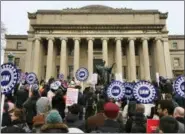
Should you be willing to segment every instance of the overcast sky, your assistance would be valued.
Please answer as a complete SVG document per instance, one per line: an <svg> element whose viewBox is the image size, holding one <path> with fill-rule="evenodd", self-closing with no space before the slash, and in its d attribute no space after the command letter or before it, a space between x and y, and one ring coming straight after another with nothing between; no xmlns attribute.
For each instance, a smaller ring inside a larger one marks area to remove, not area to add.
<svg viewBox="0 0 185 134"><path fill-rule="evenodd" d="M64 8L76 8L84 6L93 4L97 4L109 6L116 8L122 8L143 9L157 9L162 12L169 12L167 23L169 34L184 34L184 1L132 1L1 1L1 21L3 21L7 29L7 33L10 34L27 34L28 27L29 21L28 23L27 12L34 12L39 9L49 9L60 10Z"/></svg>

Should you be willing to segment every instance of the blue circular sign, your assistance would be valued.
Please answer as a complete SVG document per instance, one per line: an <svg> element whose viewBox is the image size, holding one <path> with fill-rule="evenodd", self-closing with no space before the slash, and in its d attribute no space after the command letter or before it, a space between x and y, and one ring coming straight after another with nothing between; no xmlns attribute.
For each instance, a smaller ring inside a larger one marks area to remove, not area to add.
<svg viewBox="0 0 185 134"><path fill-rule="evenodd" d="M125 92L125 98L130 99L134 98L133 97L133 91L134 85L131 83L126 82L125 84L124 82Z"/></svg>
<svg viewBox="0 0 185 134"><path fill-rule="evenodd" d="M77 80L82 81L83 81L87 80L89 73L87 69L82 67L83 68L79 68L76 73L76 76Z"/></svg>
<svg viewBox="0 0 185 134"><path fill-rule="evenodd" d="M119 81L114 81L108 86L107 93L108 97L111 98L115 99L116 100L121 100L123 97L125 93L125 88L123 83Z"/></svg>
<svg viewBox="0 0 185 134"><path fill-rule="evenodd" d="M36 78L37 78L35 73L32 72L30 73L26 76L26 82L29 84L34 84L36 80Z"/></svg>
<svg viewBox="0 0 185 134"><path fill-rule="evenodd" d="M2 91L0 91L4 94L7 94L13 90L18 80L18 72L16 66L15 66L11 63L4 63L6 64L2 64L1 67L1 85Z"/></svg>
<svg viewBox="0 0 185 134"><path fill-rule="evenodd" d="M64 75L63 74L59 74L59 79L62 80L64 79Z"/></svg>
<svg viewBox="0 0 185 134"><path fill-rule="evenodd" d="M184 76L181 76L177 77L178 78L174 81L173 86L173 87L176 93L183 97L185 97L185 88L184 90L185 82L185 77Z"/></svg>
<svg viewBox="0 0 185 134"><path fill-rule="evenodd" d="M39 88L38 84L33 84L32 87L33 90L38 90Z"/></svg>
<svg viewBox="0 0 185 134"><path fill-rule="evenodd" d="M133 94L136 100L141 103L145 104L150 103L152 103L155 98L156 94L156 91L154 87L150 82L146 81L140 81L136 83L134 87Z"/></svg>

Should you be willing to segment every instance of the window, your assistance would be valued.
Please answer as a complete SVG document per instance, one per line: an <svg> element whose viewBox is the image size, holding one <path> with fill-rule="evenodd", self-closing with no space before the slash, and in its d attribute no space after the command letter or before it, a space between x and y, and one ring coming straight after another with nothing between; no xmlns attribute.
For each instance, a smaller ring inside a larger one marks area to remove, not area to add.
<svg viewBox="0 0 185 134"><path fill-rule="evenodd" d="M15 58L14 63L16 66L19 66L20 62L20 58Z"/></svg>
<svg viewBox="0 0 185 134"><path fill-rule="evenodd" d="M177 42L173 42L172 47L173 49L177 49Z"/></svg>
<svg viewBox="0 0 185 134"><path fill-rule="evenodd" d="M126 47L122 45L122 56L125 56L126 54Z"/></svg>
<svg viewBox="0 0 185 134"><path fill-rule="evenodd" d="M69 65L68 69L69 67L69 78L71 79L73 76L73 66L71 65Z"/></svg>
<svg viewBox="0 0 185 134"><path fill-rule="evenodd" d="M60 70L60 66L56 66L57 78L59 77Z"/></svg>
<svg viewBox="0 0 185 134"><path fill-rule="evenodd" d="M123 66L123 79L127 79L127 67L125 66Z"/></svg>
<svg viewBox="0 0 185 134"><path fill-rule="evenodd" d="M70 48L69 47L68 55L70 56L74 56L74 49Z"/></svg>
<svg viewBox="0 0 185 134"><path fill-rule="evenodd" d="M138 80L139 78L139 66L136 66L136 76Z"/></svg>
<svg viewBox="0 0 185 134"><path fill-rule="evenodd" d="M174 63L174 67L179 67L180 65L180 59L178 58L174 58L173 65Z"/></svg>
<svg viewBox="0 0 185 134"><path fill-rule="evenodd" d="M46 78L46 66L44 66L44 78Z"/></svg>
<svg viewBox="0 0 185 134"><path fill-rule="evenodd" d="M17 47L16 45L17 49L21 49L22 47L22 43L21 42L17 42Z"/></svg>

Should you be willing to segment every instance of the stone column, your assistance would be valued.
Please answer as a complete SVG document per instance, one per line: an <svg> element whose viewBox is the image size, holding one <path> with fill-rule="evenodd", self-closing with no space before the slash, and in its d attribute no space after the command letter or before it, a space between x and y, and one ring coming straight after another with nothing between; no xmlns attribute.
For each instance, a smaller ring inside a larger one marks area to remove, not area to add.
<svg viewBox="0 0 185 134"><path fill-rule="evenodd" d="M74 38L74 77L75 77L76 72L79 68L79 64L80 50L80 38Z"/></svg>
<svg viewBox="0 0 185 134"><path fill-rule="evenodd" d="M33 67L30 61L34 60L32 58L33 55L32 54L33 43L33 39L28 38L28 46L26 54L26 58L25 62L26 62L25 68L25 72L32 72L32 69L31 68Z"/></svg>
<svg viewBox="0 0 185 134"><path fill-rule="evenodd" d="M67 62L67 38L60 38L61 42L61 46L60 59L60 75L62 73L63 74L65 79L67 78L67 68L66 70Z"/></svg>
<svg viewBox="0 0 185 134"><path fill-rule="evenodd" d="M122 38L115 38L116 42L116 60L117 72L116 70L117 73L122 75L122 49L121 44Z"/></svg>
<svg viewBox="0 0 185 134"><path fill-rule="evenodd" d="M53 44L54 38L50 37L49 39L48 37L48 47L47 60L46 75L46 80L49 80L52 75L53 69L53 65L52 64L54 59L53 58L53 53L54 45Z"/></svg>
<svg viewBox="0 0 185 134"><path fill-rule="evenodd" d="M102 44L103 48L102 46L103 50L103 59L105 62L105 66L108 66L108 40L110 39L106 38L102 38Z"/></svg>
<svg viewBox="0 0 185 134"><path fill-rule="evenodd" d="M168 38L164 38L163 40L164 50L165 66L166 66L166 75L168 78L172 78L173 77L172 72L171 60L169 47Z"/></svg>
<svg viewBox="0 0 185 134"><path fill-rule="evenodd" d="M161 40L163 39L159 37L157 37L156 40L156 53L157 67L158 65L157 71L158 71L160 76L164 76L165 78L166 74L165 65L164 56L164 52Z"/></svg>
<svg viewBox="0 0 185 134"><path fill-rule="evenodd" d="M142 42L142 46L143 50L142 48L143 52L143 62L144 64L143 63L144 67L144 76L145 80L151 80L150 71L149 59L148 44L148 38L142 38L143 44Z"/></svg>
<svg viewBox="0 0 185 134"><path fill-rule="evenodd" d="M135 45L134 44L135 38L129 38L129 57L130 63L129 61L130 65L130 81L135 81L136 79L136 67L135 52Z"/></svg>
<svg viewBox="0 0 185 134"><path fill-rule="evenodd" d="M39 62L41 62L40 59L40 50L41 46L40 41L41 39L37 37L35 39L35 44L34 55L34 59L33 72L38 76L40 76L39 72L40 68L39 68L41 63Z"/></svg>
<svg viewBox="0 0 185 134"><path fill-rule="evenodd" d="M89 77L91 80L91 77L93 73L93 44L94 38L87 38L88 42L88 65Z"/></svg>
<svg viewBox="0 0 185 134"><path fill-rule="evenodd" d="M143 61L144 63L143 59L144 57L143 56L142 43L139 47L139 54L140 68L140 79L143 80L145 79L144 72L144 66L143 63L144 65Z"/></svg>

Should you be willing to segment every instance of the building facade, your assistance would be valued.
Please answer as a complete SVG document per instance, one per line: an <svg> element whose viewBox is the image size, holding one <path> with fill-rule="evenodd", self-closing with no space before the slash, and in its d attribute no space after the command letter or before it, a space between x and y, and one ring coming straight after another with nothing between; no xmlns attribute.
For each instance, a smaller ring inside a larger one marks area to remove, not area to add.
<svg viewBox="0 0 185 134"><path fill-rule="evenodd" d="M106 66L110 66L114 63L116 63L113 69L113 74L120 74L125 79L132 81L138 79L143 79L150 80L155 79L156 71L162 76L171 78L184 73L184 35L168 35L168 31L166 25L166 20L168 16L168 13L162 13L157 10L135 10L123 8L119 9L115 9L110 7L98 5L91 5L76 9L50 10L38 10L34 13L28 13L29 23L30 21L28 35L6 35L5 63L7 60L7 54L12 51L15 55L15 64L21 68L25 72L35 72L39 79L45 79L47 80L52 76L56 78L58 74L63 73L65 78L74 76L78 68L83 67L88 69L90 75L95 72L95 65L102 64L102 60L104 60Z"/></svg>

